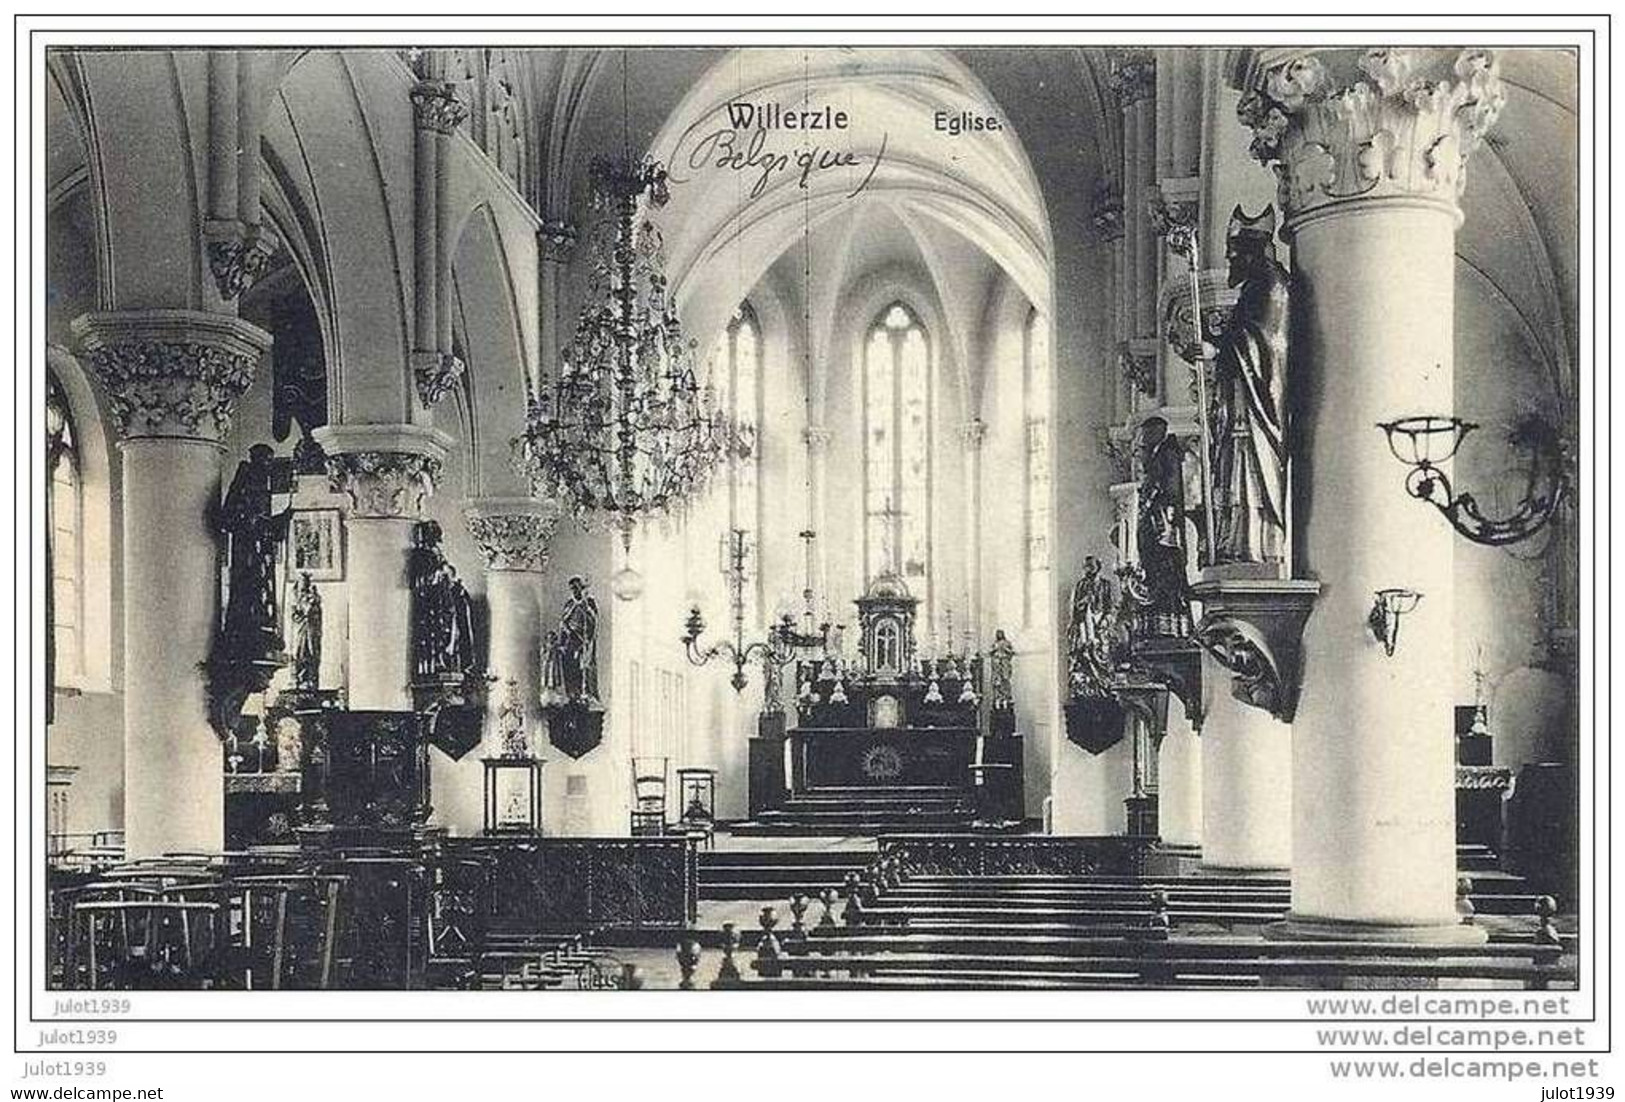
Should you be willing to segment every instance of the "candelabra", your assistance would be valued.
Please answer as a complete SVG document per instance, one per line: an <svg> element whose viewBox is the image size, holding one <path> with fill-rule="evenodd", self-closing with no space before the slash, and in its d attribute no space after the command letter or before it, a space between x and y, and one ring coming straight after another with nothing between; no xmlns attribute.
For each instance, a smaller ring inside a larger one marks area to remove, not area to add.
<svg viewBox="0 0 1625 1102"><path fill-rule="evenodd" d="M1458 533L1473 542L1490 546L1503 546L1527 539L1548 525L1572 490L1567 450L1557 430L1538 415L1530 414L1517 421L1508 437L1510 445L1531 455L1524 494L1512 513L1502 518L1485 517L1471 493L1456 493L1440 465L1452 458L1467 435L1480 426L1453 416L1411 416L1379 424L1395 457L1410 468L1405 485L1410 496L1434 505Z"/></svg>
<svg viewBox="0 0 1625 1102"><path fill-rule="evenodd" d="M699 647L699 637L705 632L705 623L699 606L692 606L686 621L683 641L688 660L696 666L704 666L715 658L725 658L733 662L734 670L729 682L736 692L742 692L749 682L745 670L754 661L762 662L764 678L764 713L783 712L781 668L798 657L815 655L823 651L828 634L828 624L823 624L817 632L798 630L793 614L785 612L769 627L763 640L746 641L744 595L747 532L741 529L732 529L729 538L729 565L726 571L730 588L730 604L733 627L732 637L703 648ZM810 627L813 601L810 568L805 592ZM802 537L808 541L808 559L811 563L811 532L804 532Z"/></svg>

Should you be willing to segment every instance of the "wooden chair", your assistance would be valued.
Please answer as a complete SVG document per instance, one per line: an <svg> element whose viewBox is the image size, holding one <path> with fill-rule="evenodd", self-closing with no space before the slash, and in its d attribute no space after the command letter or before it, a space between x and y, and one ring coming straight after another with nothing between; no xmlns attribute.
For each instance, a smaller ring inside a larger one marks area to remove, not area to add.
<svg viewBox="0 0 1625 1102"><path fill-rule="evenodd" d="M715 804L715 786L717 770L705 767L686 767L676 770L679 793L679 813L671 833L679 833L694 840L704 848L714 848L716 819Z"/></svg>
<svg viewBox="0 0 1625 1102"><path fill-rule="evenodd" d="M333 985L336 942L345 877L311 873L236 876L230 882L235 908L234 942L240 953L236 971L246 989L328 989Z"/></svg>
<svg viewBox="0 0 1625 1102"><path fill-rule="evenodd" d="M221 907L216 903L154 898L84 899L73 903L67 973L70 984L91 990L106 989L207 989L220 987L227 940L223 927Z"/></svg>
<svg viewBox="0 0 1625 1102"><path fill-rule="evenodd" d="M667 821L668 757L635 757L631 760L633 793L629 832L633 837L662 835L666 833Z"/></svg>
<svg viewBox="0 0 1625 1102"><path fill-rule="evenodd" d="M333 980L337 986L348 989L410 990L424 985L428 954L427 916L430 892L428 868L418 859L395 856L347 855L325 861L319 872L346 879L346 902L337 922L334 949Z"/></svg>

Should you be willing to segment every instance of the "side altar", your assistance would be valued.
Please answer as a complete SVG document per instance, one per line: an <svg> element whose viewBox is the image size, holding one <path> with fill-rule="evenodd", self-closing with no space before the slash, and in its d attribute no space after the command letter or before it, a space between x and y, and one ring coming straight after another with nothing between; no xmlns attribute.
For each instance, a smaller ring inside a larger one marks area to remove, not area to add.
<svg viewBox="0 0 1625 1102"><path fill-rule="evenodd" d="M855 833L880 833L897 826L930 824L954 828L1011 826L1023 820L1022 740L1015 730L1008 671L1013 649L1000 633L989 654L917 655L914 628L918 601L895 574L879 577L857 601L860 637L858 662L850 663L839 652L794 662L795 696L778 711L764 711L750 749L750 812L753 823L813 827L821 823Z"/></svg>

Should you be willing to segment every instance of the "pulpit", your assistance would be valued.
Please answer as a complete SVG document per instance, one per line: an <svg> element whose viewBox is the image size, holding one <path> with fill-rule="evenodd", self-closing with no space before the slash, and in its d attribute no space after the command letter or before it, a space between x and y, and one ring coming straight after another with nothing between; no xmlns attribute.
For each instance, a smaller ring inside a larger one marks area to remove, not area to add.
<svg viewBox="0 0 1625 1102"><path fill-rule="evenodd" d="M302 786L302 832L313 838L341 833L348 837L422 834L431 813L428 741L417 714L409 711L349 710L324 712L311 717L309 728L315 735L305 765Z"/></svg>

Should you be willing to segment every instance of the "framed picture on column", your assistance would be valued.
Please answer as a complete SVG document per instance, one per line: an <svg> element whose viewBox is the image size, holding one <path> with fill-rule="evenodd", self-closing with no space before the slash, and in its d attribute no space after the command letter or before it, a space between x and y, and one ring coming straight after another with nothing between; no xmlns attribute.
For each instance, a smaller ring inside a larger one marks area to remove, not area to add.
<svg viewBox="0 0 1625 1102"><path fill-rule="evenodd" d="M344 578L343 528L340 509L323 509L294 510L289 531L289 579L308 571L313 581L338 581Z"/></svg>

